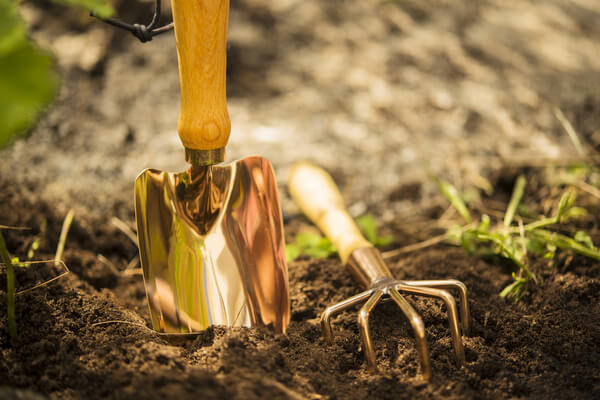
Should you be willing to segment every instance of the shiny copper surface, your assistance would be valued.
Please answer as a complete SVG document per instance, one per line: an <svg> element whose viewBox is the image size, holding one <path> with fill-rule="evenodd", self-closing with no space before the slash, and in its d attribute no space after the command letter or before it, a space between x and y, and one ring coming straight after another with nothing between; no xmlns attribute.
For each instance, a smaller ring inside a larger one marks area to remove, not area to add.
<svg viewBox="0 0 600 400"><path fill-rule="evenodd" d="M193 165L198 166L207 166L222 163L225 158L225 148L214 149L208 150L203 150L191 149L185 148L185 158L187 162Z"/></svg>
<svg viewBox="0 0 600 400"><path fill-rule="evenodd" d="M248 157L230 164L206 166L193 166L183 173L170 173L149 169L139 174L135 186L135 203L140 253L153 328L158 331L168 333L188 333L202 330L212 325L239 326L272 325L276 332L284 332L289 322L288 282L282 220L276 184L270 163L262 157Z"/></svg>
<svg viewBox="0 0 600 400"><path fill-rule="evenodd" d="M380 252L371 247L363 247L352 252L345 267L348 269L355 279L364 289L369 288L373 283L386 278L393 278L392 273L391 273L382 257Z"/></svg>

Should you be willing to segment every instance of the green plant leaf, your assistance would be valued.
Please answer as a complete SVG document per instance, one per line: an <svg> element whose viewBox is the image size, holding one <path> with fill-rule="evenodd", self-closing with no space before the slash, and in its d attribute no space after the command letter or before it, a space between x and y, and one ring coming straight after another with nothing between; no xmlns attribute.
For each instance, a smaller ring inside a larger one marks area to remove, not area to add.
<svg viewBox="0 0 600 400"><path fill-rule="evenodd" d="M543 218L537 221L531 223L524 226L524 231L532 231L551 225L559 224L563 216L566 212L573 207L576 200L576 194L574 190L566 190L562 196L559 202L557 212L554 217L547 218Z"/></svg>
<svg viewBox="0 0 600 400"><path fill-rule="evenodd" d="M590 248L567 236L558 233L540 229L532 233L539 236L543 239L551 243L562 250L571 250L575 252L583 255L590 258L600 261L600 252L595 248Z"/></svg>
<svg viewBox="0 0 600 400"><path fill-rule="evenodd" d="M582 231L578 231L574 236L574 240L578 242L582 243L591 249L595 249L595 247L591 238L586 232Z"/></svg>
<svg viewBox="0 0 600 400"><path fill-rule="evenodd" d="M588 213L586 209L585 208L573 206L564 212L563 217L562 215L563 220L572 220L581 219L585 217Z"/></svg>
<svg viewBox="0 0 600 400"><path fill-rule="evenodd" d="M319 242L323 237L319 235L311 232L302 232L297 234L295 238L297 243L301 250L309 248L318 247Z"/></svg>
<svg viewBox="0 0 600 400"><path fill-rule="evenodd" d="M556 214L552 217L540 217L520 204L524 194L525 178L520 177L517 181L502 223L492 226L490 219L487 215L483 215L479 224L473 228L471 224L450 228L447 232L447 241L453 244L462 246L469 254L476 254L489 260L508 259L519 269L519 276L513 275L514 281L503 289L500 295L517 300L526 289L527 283L531 281L538 282L538 277L529 268L529 257L536 256L553 259L557 250L569 250L596 260L600 260L600 250L595 247L589 234L583 231L577 232L573 238L544 228L559 224L569 218L579 218L588 214L585 209L575 206L576 198L576 191L571 188L566 190L561 197L557 207ZM458 192L450 185L437 180L438 187L451 202L459 204ZM536 220L522 227L515 227L512 222L518 210L521 215L526 215Z"/></svg>
<svg viewBox="0 0 600 400"><path fill-rule="evenodd" d="M356 222L359 228L368 241L372 243L376 240L377 236L377 224L374 217L372 215L366 214L356 219Z"/></svg>
<svg viewBox="0 0 600 400"><path fill-rule="evenodd" d="M10 52L15 48L21 45L22 42L26 40L26 31L23 23L18 14L15 2L8 0L0 0L0 56Z"/></svg>
<svg viewBox="0 0 600 400"><path fill-rule="evenodd" d="M468 230L463 232L460 238L460 245L470 254L474 254L477 250L477 236L475 230Z"/></svg>
<svg viewBox="0 0 600 400"><path fill-rule="evenodd" d="M526 178L521 174L517 179L515 183L509 204L505 213L504 222L504 226L507 227L511 225L512 221L523 196L526 183Z"/></svg>
<svg viewBox="0 0 600 400"><path fill-rule="evenodd" d="M481 218L481 221L478 227L477 228L478 231L486 232L489 231L490 226L491 222L490 218L487 214L483 214Z"/></svg>
<svg viewBox="0 0 600 400"><path fill-rule="evenodd" d="M460 225L456 225L449 228L446 233L447 238L446 241L452 244L457 245L461 245L462 237L464 232L462 227Z"/></svg>
<svg viewBox="0 0 600 400"><path fill-rule="evenodd" d="M490 241L498 246L498 254L503 254L515 263L527 276L527 278L532 279L536 282L536 277L523 262L515 253L515 249L510 242L508 244L505 237L501 235L497 234L493 234L481 232L477 232L476 237L481 240L485 240Z"/></svg>
<svg viewBox="0 0 600 400"><path fill-rule="evenodd" d="M58 78L52 68L52 58L46 53L42 51L27 38L25 27L18 14L15 2L8 0L0 0L0 122L0 148L6 146L15 135L25 133L45 106L52 100L58 86Z"/></svg>
<svg viewBox="0 0 600 400"><path fill-rule="evenodd" d="M295 244L287 244L285 247L286 260L288 263L293 261L297 259L300 255L301 254L301 250L299 246Z"/></svg>
<svg viewBox="0 0 600 400"><path fill-rule="evenodd" d="M387 235L385 236L378 236L373 244L380 247L386 246L394 242L395 238L395 236L391 235Z"/></svg>
<svg viewBox="0 0 600 400"><path fill-rule="evenodd" d="M356 219L356 222L359 228L369 242L374 244L377 240L377 223L374 217L370 214L366 214Z"/></svg>
<svg viewBox="0 0 600 400"><path fill-rule="evenodd" d="M559 203L556 217L557 223L559 222L565 212L569 209L574 206L577 196L575 190L570 189L565 191L560 200Z"/></svg>
<svg viewBox="0 0 600 400"><path fill-rule="evenodd" d="M471 221L471 217L469 212L466 206L457 189L451 184L442 180L432 175L430 176L442 194L451 204L458 212L465 221L465 222L470 223Z"/></svg>
<svg viewBox="0 0 600 400"><path fill-rule="evenodd" d="M53 0L53 1L71 6L79 6L84 8L92 12L99 17L104 18L110 17L114 13L114 9L104 0Z"/></svg>
<svg viewBox="0 0 600 400"><path fill-rule="evenodd" d="M500 294L500 297L513 299L514 301L518 300L524 291L525 287L527 283L527 279L521 278L517 278L513 272L513 278L515 281L510 284L503 289Z"/></svg>
<svg viewBox="0 0 600 400"><path fill-rule="evenodd" d="M11 260L12 265L20 268L24 268L28 266L29 265L22 262L21 261L19 257L12 257Z"/></svg>
<svg viewBox="0 0 600 400"><path fill-rule="evenodd" d="M303 253L312 257L319 258L326 258L336 253L336 250L328 239L323 237L319 241L316 246L303 249Z"/></svg>
<svg viewBox="0 0 600 400"><path fill-rule="evenodd" d="M296 235L295 239L295 243L288 244L286 247L286 261L292 261L302 254L317 258L326 258L336 253L337 251L329 239L327 238L311 232L301 232Z"/></svg>
<svg viewBox="0 0 600 400"><path fill-rule="evenodd" d="M393 235L379 236L378 233L378 224L374 217L369 214L365 214L355 220L359 228L368 241L375 246L384 246L388 245L396 239Z"/></svg>
<svg viewBox="0 0 600 400"><path fill-rule="evenodd" d="M546 242L536 237L527 237L526 240L526 244L527 250L534 254L538 255L542 255L546 252L547 248Z"/></svg>

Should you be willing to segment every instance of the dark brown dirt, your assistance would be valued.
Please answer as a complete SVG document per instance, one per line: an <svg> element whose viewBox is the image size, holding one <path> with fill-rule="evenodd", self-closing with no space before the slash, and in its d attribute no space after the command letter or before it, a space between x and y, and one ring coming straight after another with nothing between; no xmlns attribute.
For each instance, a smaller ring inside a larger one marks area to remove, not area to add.
<svg viewBox="0 0 600 400"><path fill-rule="evenodd" d="M169 340L146 328L149 321L141 275L127 276L122 272L136 249L124 235L101 220L84 228L76 219L69 237L69 249L64 259L73 272L60 281L17 297L18 339L11 344L6 335L6 308L0 309L0 381L11 386L61 398L221 398L434 398L597 398L600 392L600 270L597 263L575 255L565 265L552 268L535 265L544 280L529 290L518 304L503 300L497 294L511 280L506 270L469 256L461 249L441 245L413 254L405 255L390 265L395 276L410 279L457 278L469 287L473 327L472 336L464 338L468 365L460 370L454 363L444 307L436 301L413 299L426 324L435 377L429 385L413 381L418 365L410 327L391 302L379 306L372 315L371 324L381 375L367 374L354 312L347 312L335 319L335 342L329 347L321 337L317 316L327 306L358 292L358 288L337 260L302 259L290 264L292 322L286 335L275 335L267 329L238 329L212 328L193 338ZM12 253L22 254L34 237L40 236L35 227L47 219L47 227L36 259L50 259L62 218L45 205L3 194L0 216L9 224L34 226L31 231L4 231ZM23 287L38 279L33 268L18 270L18 287ZM105 254L111 263L99 261L97 254ZM396 231L398 242L411 241Z"/></svg>
<svg viewBox="0 0 600 400"><path fill-rule="evenodd" d="M435 301L412 298L426 325L435 378L428 385L414 381L418 365L411 329L392 303L381 304L370 319L381 375L367 374L354 311L345 312L334 320L335 342L329 347L321 336L317 317L326 307L360 291L338 260L299 259L289 265L292 321L286 335L276 335L264 328L238 329L212 328L192 338L169 339L150 330L143 280L134 263L138 248L110 222L113 215L133 226L132 181L144 166L178 171L185 166L175 134L178 88L174 40L166 35L142 46L127 35L90 21L87 16L41 1L27 1L21 6L36 39L55 53L63 82L60 97L31 134L0 154L0 225L23 226L29 230L3 230L10 252L24 260L33 241L40 241L34 260L53 259L63 218L69 208L77 209L63 258L71 273L58 281L17 297L18 338L12 343L7 339L5 273L0 270L0 399L231 398L249 399L478 398L600 399L600 263L569 254L559 254L554 265L542 260L532 266L543 279L515 303L501 299L498 294L511 280L509 270L442 244L389 260L393 274L400 279L460 279L469 287L473 333L464 339L468 364L459 370L454 363L444 307ZM489 179L496 189L493 199L483 198L481 212L502 211L518 173L528 175L527 205L549 216L560 192L543 186L539 169L520 166L538 158L573 157L574 149L553 113L558 106L573 125L590 154L600 149L600 116L599 7L596 0L562 0L507 2L500 0L463 1L232 0L228 73L229 101L234 130L228 150L235 157L258 152L273 161L281 186L287 238L307 225L285 193L285 172L293 160L310 158L327 167L339 183L354 215L369 211L384 223L384 233L396 235L392 248L422 241L444 231L448 221L447 205L427 178L423 166L464 188L481 184L481 175ZM600 205L597 198L582 194L578 200L591 211L587 219L563 228L570 233L583 228L600 244ZM18 290L30 287L61 272L50 263L17 269ZM119 17L130 22L149 19L136 2L120 1Z"/></svg>

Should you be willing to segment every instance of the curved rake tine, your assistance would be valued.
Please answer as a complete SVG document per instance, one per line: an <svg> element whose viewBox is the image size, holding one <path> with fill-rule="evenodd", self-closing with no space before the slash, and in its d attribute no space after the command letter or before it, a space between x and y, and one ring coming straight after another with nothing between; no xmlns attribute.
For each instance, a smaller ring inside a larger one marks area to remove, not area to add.
<svg viewBox="0 0 600 400"><path fill-rule="evenodd" d="M421 364L421 373L422 377L425 381L429 381L432 375L429 355L427 343L425 335L425 328L422 319L414 309L402 295L395 288L390 288L388 293L390 296L396 303L402 311L408 318L414 332L417 349Z"/></svg>
<svg viewBox="0 0 600 400"><path fill-rule="evenodd" d="M464 366L466 362L465 355L458 322L458 313L454 297L448 292L444 290L430 288L428 287L421 287L398 284L395 288L403 292L441 299L446 305L449 323L449 327L451 334L456 357L459 365Z"/></svg>
<svg viewBox="0 0 600 400"><path fill-rule="evenodd" d="M463 334L469 336L470 334L470 314L468 302L468 294L467 289L464 283L457 280L452 279L448 280L434 280L412 281L402 281L402 283L409 286L434 288L441 289L457 290L459 294L460 316Z"/></svg>
<svg viewBox="0 0 600 400"><path fill-rule="evenodd" d="M327 308L325 310L321 315L321 326L323 334L326 340L331 344L333 338L333 334L330 320L332 316L356 304L361 302L368 297L372 295L373 290L368 290L357 295L351 297L341 302Z"/></svg>
<svg viewBox="0 0 600 400"><path fill-rule="evenodd" d="M370 334L368 323L369 315L370 313L383 295L383 291L377 289L375 292L362 307L358 316L358 321L360 328L361 335L363 343L365 358L369 372L373 373L377 373L376 359Z"/></svg>

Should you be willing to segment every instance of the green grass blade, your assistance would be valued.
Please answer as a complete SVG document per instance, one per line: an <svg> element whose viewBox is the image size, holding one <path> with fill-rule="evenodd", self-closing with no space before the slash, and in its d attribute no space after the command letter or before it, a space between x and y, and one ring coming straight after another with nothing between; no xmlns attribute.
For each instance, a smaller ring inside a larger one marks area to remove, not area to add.
<svg viewBox="0 0 600 400"><path fill-rule="evenodd" d="M457 211L465 221L465 222L470 223L472 219L469 212L458 191L453 185L447 182L441 180L431 174L431 178L434 182L442 194L451 204Z"/></svg>
<svg viewBox="0 0 600 400"><path fill-rule="evenodd" d="M577 152L581 158L585 158L586 155L581 142L575 130L571 124L559 108L555 108L554 111L555 115L568 135L575 147Z"/></svg>
<svg viewBox="0 0 600 400"><path fill-rule="evenodd" d="M15 314L15 282L14 271L10 255L9 255L1 230L0 233L0 254L6 266L7 276L7 311L9 334L12 339L16 338L17 334Z"/></svg>
<svg viewBox="0 0 600 400"><path fill-rule="evenodd" d="M509 228L514 218L514 216L520 203L524 193L524 189L526 184L526 180L524 176L520 175L517 179L506 211L504 219L504 226Z"/></svg>
<svg viewBox="0 0 600 400"><path fill-rule="evenodd" d="M513 275L515 281L510 284L503 289L500 294L500 297L505 298L513 298L516 302L522 293L528 280L523 278L517 278Z"/></svg>

